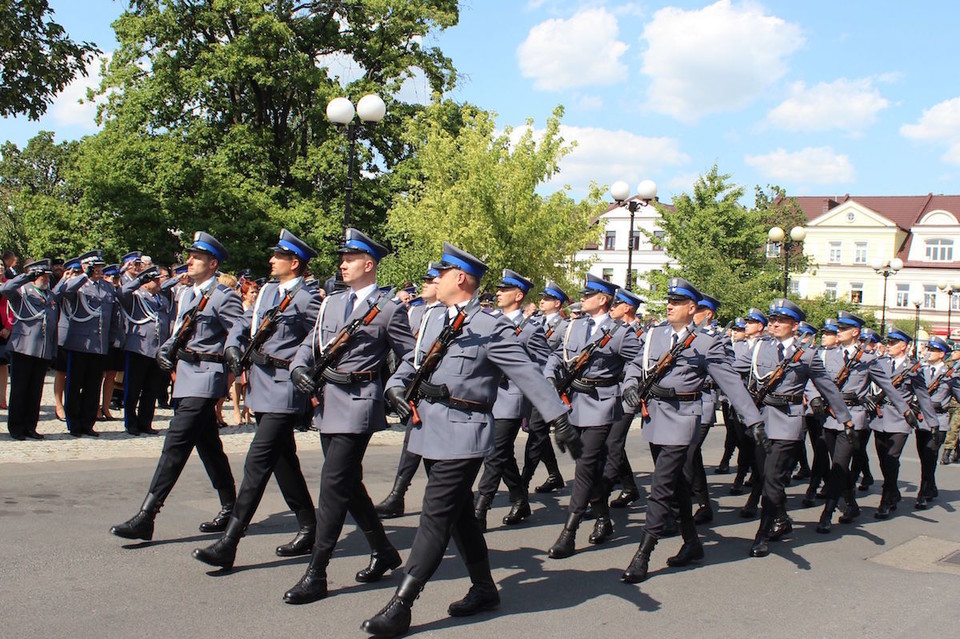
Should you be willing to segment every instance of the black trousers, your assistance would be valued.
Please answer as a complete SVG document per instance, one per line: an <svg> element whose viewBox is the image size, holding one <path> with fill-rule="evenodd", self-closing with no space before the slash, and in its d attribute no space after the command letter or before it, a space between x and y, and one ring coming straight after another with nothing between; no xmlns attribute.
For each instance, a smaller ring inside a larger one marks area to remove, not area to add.
<svg viewBox="0 0 960 639"><path fill-rule="evenodd" d="M868 444L872 430L868 428L856 431L860 443L858 449L854 451L851 467L852 480L855 482L862 473L864 480L872 479L872 474L870 468L870 464L868 452Z"/></svg>
<svg viewBox="0 0 960 639"><path fill-rule="evenodd" d="M72 433L82 433L92 430L101 404L101 386L106 359L104 355L67 350L67 361L66 384L64 407L68 430Z"/></svg>
<svg viewBox="0 0 960 639"><path fill-rule="evenodd" d="M401 481L405 487L412 481L412 479L420 465L422 458L419 454L410 452L408 448L411 431L409 424L407 424L404 440L401 452L396 475L397 481Z"/></svg>
<svg viewBox="0 0 960 639"><path fill-rule="evenodd" d="M737 414L731 409L732 420L737 434L738 448L736 481L741 483L745 480L748 470L754 469L755 443L749 430Z"/></svg>
<svg viewBox="0 0 960 639"><path fill-rule="evenodd" d="M46 371L50 364L49 360L10 351L10 397L8 407L8 430L11 436L22 437L29 433L35 433L38 424L43 387Z"/></svg>
<svg viewBox="0 0 960 639"><path fill-rule="evenodd" d="M607 456L603 471L603 480L606 486L613 487L619 480L624 490L636 489L636 485L633 479L633 472L625 451L625 442L635 416L633 411L625 414L611 426L606 442L607 448Z"/></svg>
<svg viewBox="0 0 960 639"><path fill-rule="evenodd" d="M610 425L595 427L577 428L583 448L580 458L576 461L575 474L575 481L569 505L569 513L582 515L589 501L604 499L608 496L609 488L603 485L603 471L606 460L607 449L606 440L610 429Z"/></svg>
<svg viewBox="0 0 960 639"><path fill-rule="evenodd" d="M168 374L161 370L154 358L126 350L125 355L123 404L124 408L124 425L126 430L132 433L145 432L151 428L160 388Z"/></svg>
<svg viewBox="0 0 960 639"><path fill-rule="evenodd" d="M535 473L537 466L542 461L550 474L559 474L559 468L556 455L549 434L549 427L537 410L533 408L527 424L528 437L525 448L523 469L521 474L525 484L529 483Z"/></svg>
<svg viewBox="0 0 960 639"><path fill-rule="evenodd" d="M691 478L685 474L690 445L667 445L649 444L654 463L654 469L651 479L644 530L656 538L660 538L668 521L674 517L674 505L679 509L678 515L682 531L695 530L692 515L690 486Z"/></svg>
<svg viewBox="0 0 960 639"><path fill-rule="evenodd" d="M922 494L935 488L935 473L938 461L938 455L940 444L943 440L938 432L933 432L925 430L916 430L916 446L921 466L921 483L918 489L918 494Z"/></svg>
<svg viewBox="0 0 960 639"><path fill-rule="evenodd" d="M520 430L523 419L494 419L494 451L484 459L484 469L478 485L478 494L487 498L492 501L499 487L501 479L508 489L511 503L527 499L527 488L521 477L514 450L516 438Z"/></svg>
<svg viewBox="0 0 960 639"><path fill-rule="evenodd" d="M315 548L329 556L333 551L342 531L346 516L349 512L371 545L372 550L378 550L386 545L386 536L371 499L363 483L362 461L372 434L321 434L321 443L324 454L317 511L317 531Z"/></svg>
<svg viewBox="0 0 960 639"><path fill-rule="evenodd" d="M826 484L825 493L828 500L836 501L848 491L852 491L854 487L854 478L850 470L854 451L852 442L848 438L843 431L824 428L822 432L822 436L828 450L831 462L830 470Z"/></svg>
<svg viewBox="0 0 960 639"><path fill-rule="evenodd" d="M888 433L877 431L874 437L880 468L884 479L883 484L883 492L899 499L898 479L900 467L900 457L908 435L907 433Z"/></svg>
<svg viewBox="0 0 960 639"><path fill-rule="evenodd" d="M822 437L823 427L823 420L813 415L808 415L804 417L807 434L810 440L813 452L813 458L810 467L811 476L809 486L815 489L819 487L821 482L828 476L830 469L829 451L827 450L826 443Z"/></svg>
<svg viewBox="0 0 960 639"><path fill-rule="evenodd" d="M709 502L708 484L702 454L702 446L712 426L712 422L706 423L701 423L698 430L697 438L689 448L687 463L688 467L683 472L690 478L691 486L691 496L699 506L707 506Z"/></svg>
<svg viewBox="0 0 960 639"><path fill-rule="evenodd" d="M488 561L488 552L484 537L474 514L474 499L472 487L483 461L481 458L451 460L423 460L428 478L425 489L420 519L406 565L406 573L424 582L430 579L439 566L452 535L461 558L467 566Z"/></svg>
<svg viewBox="0 0 960 639"><path fill-rule="evenodd" d="M299 414L256 413L257 428L246 457L243 478L233 513L245 526L250 523L261 500L271 474L275 476L281 492L287 504L296 516L300 527L313 527L316 523L316 514L306 481L303 475L297 454L294 430Z"/></svg>
<svg viewBox="0 0 960 639"><path fill-rule="evenodd" d="M195 447L214 488L222 493L235 491L235 484L227 456L224 452L215 413L216 398L202 398L188 397L178 399L178 405L165 437L163 449L148 492L156 495L160 504L164 503L180 475L192 451Z"/></svg>
<svg viewBox="0 0 960 639"><path fill-rule="evenodd" d="M736 425L738 420L734 410L727 401L722 401L720 405L723 417L725 430L724 450L723 459L729 460L738 446L739 442L739 437Z"/></svg>
<svg viewBox="0 0 960 639"><path fill-rule="evenodd" d="M761 447L756 447L755 454L759 476L755 472L753 482L762 486L762 512L764 516L774 516L786 510L786 498L785 487L789 481L792 470L796 462L799 448L803 445L803 441L783 440L776 439L771 441L772 452L768 453Z"/></svg>

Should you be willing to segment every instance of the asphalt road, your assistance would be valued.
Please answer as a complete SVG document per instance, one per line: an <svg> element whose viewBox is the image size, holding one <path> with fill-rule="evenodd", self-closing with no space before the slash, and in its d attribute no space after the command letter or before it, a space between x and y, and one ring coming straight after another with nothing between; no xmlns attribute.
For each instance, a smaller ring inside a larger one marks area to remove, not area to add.
<svg viewBox="0 0 960 639"><path fill-rule="evenodd" d="M627 511L615 511L616 538L599 547L588 546L589 523L580 529L577 555L567 560L549 560L545 552L559 534L570 492L534 498L534 515L523 527L507 529L498 523L508 506L502 494L490 514L487 540L503 603L499 611L465 619L448 618L445 607L463 595L470 584L454 547L414 607L411 635L427 637L771 637L956 637L954 615L960 568L916 560L911 570L901 568L933 543L922 536L943 540L944 547L960 549L960 520L953 506L960 497L960 466L941 467L938 472L941 497L929 511L912 510L919 469L912 439L907 445L901 478L905 498L895 518L881 523L872 517L879 500L879 484L860 498L864 513L855 525L838 525L829 537L813 532L820 509L799 509L800 485L789 489L796 528L790 540L775 544L771 557L753 560L746 555L758 522L741 520L736 513L745 498L726 494L733 475L709 475L720 513L711 528L702 530L708 555L700 567L669 569L664 560L679 548L680 538L662 540L653 555L650 578L638 587L621 584L617 578L634 553L644 515L643 500ZM366 565L368 548L350 520L328 570L331 595L321 602L297 607L283 604L280 597L303 573L307 558L280 559L272 549L292 536L296 525L272 483L241 547L232 573L213 571L190 556L191 550L217 538L197 532L197 524L217 512L218 500L195 456L158 517L154 541L137 545L107 534L109 526L133 516L141 502L157 460L148 457L0 465L0 602L4 637L362 637L359 625L387 602L400 579L399 573L371 586L354 583L353 573ZM371 446L365 462L366 486L376 502L390 490L399 446ZM414 536L425 477L420 472L408 496L408 516L386 522L389 536L405 557ZM643 485L652 467L648 452L635 431L627 447ZM318 488L321 453L310 449L301 456L312 490ZM720 458L722 427L708 437L704 456L709 466ZM886 552L902 549L893 566L879 563ZM235 453L230 459L239 482L243 459ZM572 477L572 461L562 460L566 478Z"/></svg>

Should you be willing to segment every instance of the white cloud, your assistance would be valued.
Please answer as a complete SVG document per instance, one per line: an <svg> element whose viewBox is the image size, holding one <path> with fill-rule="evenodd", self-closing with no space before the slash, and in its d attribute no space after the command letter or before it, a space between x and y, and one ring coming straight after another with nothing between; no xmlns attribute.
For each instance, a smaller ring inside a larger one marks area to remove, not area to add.
<svg viewBox="0 0 960 639"><path fill-rule="evenodd" d="M87 89L98 89L101 81L100 69L102 61L109 61L111 52L95 56L87 66L87 76L78 76L59 93L51 105L46 115L58 126L71 127L91 132L97 130L96 117L98 105L105 101L105 96L99 96L93 101L87 101Z"/></svg>
<svg viewBox="0 0 960 639"><path fill-rule="evenodd" d="M643 54L643 72L651 78L647 106L654 111L691 124L710 112L734 111L748 104L766 88L784 75L787 69L786 58L803 44L804 40L799 27L774 16L766 15L760 6L750 3L733 6L729 0L721 0L700 10L688 11L673 7L658 10L644 29L642 37L649 46Z"/></svg>
<svg viewBox="0 0 960 639"><path fill-rule="evenodd" d="M586 111L599 111L603 108L604 102L601 96L585 95L577 98L576 102L576 106L579 110Z"/></svg>
<svg viewBox="0 0 960 639"><path fill-rule="evenodd" d="M683 193L689 193L693 191L694 184L700 179L701 175L697 173L686 173L676 175L668 180L663 186L663 190L674 194ZM665 199L661 197L661 202Z"/></svg>
<svg viewBox="0 0 960 639"><path fill-rule="evenodd" d="M534 79L534 88L545 90L557 90L587 86L602 86L616 84L627 79L627 66L619 60L627 50L629 46L618 39L619 29L617 18L604 8L581 10L568 19L550 19L533 27L526 38L517 48L518 63L523 77Z"/></svg>
<svg viewBox="0 0 960 639"><path fill-rule="evenodd" d="M901 135L910 139L940 143L947 145L947 150L942 157L943 161L960 166L960 96L939 103L924 111L916 124L906 124L901 126L900 131Z"/></svg>
<svg viewBox="0 0 960 639"><path fill-rule="evenodd" d="M767 121L777 127L793 131L820 131L834 129L859 132L876 122L878 113L889 106L889 101L882 96L871 78L853 79L840 78L832 82L821 82L809 88L802 81L790 85L789 97L769 112Z"/></svg>
<svg viewBox="0 0 960 639"><path fill-rule="evenodd" d="M855 172L848 156L836 153L831 147L808 147L796 152L789 152L782 148L764 155L746 155L745 160L746 164L755 168L767 179L791 184L802 183L831 184L848 183L854 180Z"/></svg>

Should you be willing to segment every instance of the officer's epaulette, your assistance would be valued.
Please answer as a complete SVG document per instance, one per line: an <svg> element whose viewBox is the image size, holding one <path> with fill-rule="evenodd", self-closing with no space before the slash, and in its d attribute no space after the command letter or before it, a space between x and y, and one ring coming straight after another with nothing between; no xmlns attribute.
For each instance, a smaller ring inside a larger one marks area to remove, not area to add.
<svg viewBox="0 0 960 639"><path fill-rule="evenodd" d="M498 317L501 313L498 309L483 307L481 307L481 312L483 312L494 317Z"/></svg>

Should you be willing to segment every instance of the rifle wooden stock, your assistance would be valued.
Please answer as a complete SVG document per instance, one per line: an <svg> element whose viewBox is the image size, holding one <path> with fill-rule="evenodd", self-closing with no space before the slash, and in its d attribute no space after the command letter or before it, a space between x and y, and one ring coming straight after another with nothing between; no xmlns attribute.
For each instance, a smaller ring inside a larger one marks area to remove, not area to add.
<svg viewBox="0 0 960 639"><path fill-rule="evenodd" d="M279 305L274 308L264 316L256 332L241 357L241 369L247 368L251 365L253 354L259 351L276 329L276 325L277 317L285 311L293 301L293 296L289 290Z"/></svg>
<svg viewBox="0 0 960 639"><path fill-rule="evenodd" d="M645 419L649 417L649 412L647 408L646 397L653 385L663 378L673 365L681 352L691 346L697 335L706 324L709 319L705 319L685 336L684 340L680 341L669 350L662 355L651 373L644 376L638 388L638 395L640 399L641 416Z"/></svg>
<svg viewBox="0 0 960 639"><path fill-rule="evenodd" d="M589 343L578 355L571 366L567 367L566 372L558 382L557 391L562 401L569 407L571 403L569 396L569 391L574 381L578 379L588 363L590 358L594 352L606 346L612 338L612 332L608 330L603 330L603 334L601 338Z"/></svg>
<svg viewBox="0 0 960 639"><path fill-rule="evenodd" d="M196 316L203 311L209 300L211 295L204 292L198 304L185 315L172 345L171 351L172 359L176 359L178 352L186 346L195 329Z"/></svg>

